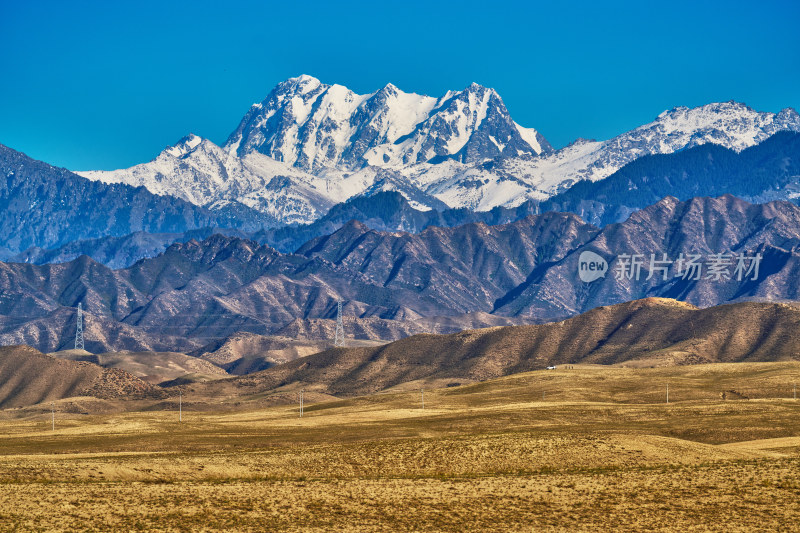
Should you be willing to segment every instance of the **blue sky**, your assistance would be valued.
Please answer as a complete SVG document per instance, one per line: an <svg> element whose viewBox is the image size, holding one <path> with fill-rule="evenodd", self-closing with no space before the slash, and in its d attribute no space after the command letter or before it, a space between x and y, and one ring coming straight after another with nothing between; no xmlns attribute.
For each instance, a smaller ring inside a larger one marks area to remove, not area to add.
<svg viewBox="0 0 800 533"><path fill-rule="evenodd" d="M222 144L251 104L261 100L279 81L303 73L367 94L391 82L406 91L439 96L449 89L461 89L474 81L497 89L517 123L536 128L558 148L579 137L605 139L649 121L664 109L735 99L760 110L777 112L784 107L800 107L800 2L762 0L758 2L503 2L276 2L84 2L0 0L0 142L47 162L76 170L121 168L149 160L190 131Z"/></svg>

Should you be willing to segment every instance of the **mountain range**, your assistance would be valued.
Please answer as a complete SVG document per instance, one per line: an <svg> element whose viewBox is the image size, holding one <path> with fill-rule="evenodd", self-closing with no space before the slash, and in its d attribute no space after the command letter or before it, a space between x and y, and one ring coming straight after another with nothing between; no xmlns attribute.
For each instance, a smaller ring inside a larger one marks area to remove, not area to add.
<svg viewBox="0 0 800 533"><path fill-rule="evenodd" d="M761 113L734 102L673 109L658 116L654 121L604 142L579 141L555 151L537 131L518 126L495 91L474 84L437 98L404 93L391 85L369 95L358 95L341 86L324 84L306 75L280 83L261 103L254 104L222 147L192 134L162 152L154 161L119 171L82 173L93 181L31 159L4 146L0 147L0 171L7 179L0 193L0 260L41 263L70 260L84 253L118 269L155 255L174 243L221 233L251 239L291 253L308 240L335 231L351 217L379 230L416 232L430 225L454 226L469 222L503 223L548 210L572 212L599 226L624 221L631 213L670 195L683 199L731 193L753 202L798 198L798 113L788 108L778 113ZM400 194L405 200L393 200L386 192ZM102 214L92 206L103 204Z"/></svg>
<svg viewBox="0 0 800 533"><path fill-rule="evenodd" d="M780 131L759 144L738 152L713 143L704 144L669 154L647 155L633 161L605 179L598 181L582 181L541 203L538 207L543 211L567 211L576 213L586 220L602 226L615 222L622 222L635 211L655 203L666 196L674 196L682 200L698 196L717 196L728 193L751 202L764 202L781 199L796 203L800 197L800 134L790 131Z"/></svg>
<svg viewBox="0 0 800 533"><path fill-rule="evenodd" d="M120 184L108 185L83 178L65 169L56 168L0 144L0 174L4 179L0 180L0 257L5 258L33 247L56 248L76 240L124 236L139 231L154 233L181 233L194 229L208 227L237 227L257 229L269 223L267 216L243 206L213 211L173 197L156 195L144 188Z"/></svg>
<svg viewBox="0 0 800 533"><path fill-rule="evenodd" d="M205 240L174 244L163 254L115 271L84 256L64 264L36 265L0 262L0 339L4 344L27 342L50 351L66 346L64 332L74 324L74 308L80 300L92 318L87 320L87 341L92 351L118 349L140 350L145 349L185 351L241 330L260 334L276 332L297 318L330 318L339 299L347 300L346 312L359 318L405 320L442 315L455 315L491 308L491 294L501 294L525 279L526 271L539 261L552 261L576 245L567 240L561 245L552 245L553 234L573 233L578 240L585 238L584 225L575 215L550 214L507 226L468 225L450 229L430 228L417 235L374 232L358 222L350 222L323 242L313 241L299 253L286 254L244 239L215 235ZM399 257L374 257L369 273L326 258L337 241L344 247L366 233L376 246L390 246ZM496 271L489 291L482 289L481 272ZM503 257L519 244L524 245L514 252L515 265ZM458 245L462 239L475 240L474 248ZM313 249L325 247L317 254Z"/></svg>
<svg viewBox="0 0 800 533"><path fill-rule="evenodd" d="M119 171L74 173L45 164L0 144L0 288L0 344L28 344L48 352L70 347L78 302L85 306L87 346L94 352L187 352L242 373L267 367L287 357L323 348L332 333L337 301L344 301L348 336L383 343L419 333L451 333L462 329L560 320L597 308L646 297L668 297L703 308L727 302L797 299L800 240L800 198L800 116L792 109L763 114L735 102L669 110L647 124L604 142L580 140L556 151L538 131L515 123L496 91L475 84L437 98L405 93L391 85L366 96L304 76L280 83L262 102L253 105L222 147L192 134L164 150L154 161ZM702 274L688 276L684 265L693 256ZM588 267L603 269L585 280Z"/></svg>
<svg viewBox="0 0 800 533"><path fill-rule="evenodd" d="M671 153L705 144L715 144L737 152L757 144L780 131L800 131L800 115L790 107L778 113L759 112L737 102L715 103L691 109L680 107L661 113L654 121L605 141L580 140L555 151L538 131L515 123L499 95L492 89L473 84L461 91L450 91L438 98L405 93L390 84L375 93L361 96L340 85L327 85L308 75L283 81L261 102L253 105L222 147L192 134L161 152L155 160L122 170L79 172L95 181L143 186L153 193L173 196L212 210L246 206L283 224L310 223L324 215L330 207L358 195L369 196L384 190L399 191L418 209L466 208L480 211L499 206L515 207L529 200L543 201L582 180L599 181L643 155Z"/></svg>
<svg viewBox="0 0 800 533"><path fill-rule="evenodd" d="M800 198L800 134L783 130L755 146L736 152L714 144L704 144L669 154L644 156L628 164L607 178L596 182L582 181L544 202L529 200L514 208L496 207L489 211L475 211L464 208L418 210L398 191L379 192L372 196L356 196L329 209L326 214L309 224L291 225L253 231L252 218L219 217L219 212L207 211L201 220L211 224L228 224L234 228L206 227L175 233L152 233L161 228L156 224L140 224L146 231L92 238L78 238L84 235L95 235L103 231L85 224L73 226L56 243L67 240L65 244L53 247L39 246L52 241L53 229L46 221L63 217L70 207L56 199L28 194L32 189L18 188L12 193L9 202L18 206L37 203L44 212L36 221L28 221L26 231L42 226L32 237L36 245L17 253L7 249L0 258L17 262L43 263L68 261L84 254L113 268L125 268L140 259L157 255L173 243L205 238L216 233L246 238L271 246L284 253L291 253L313 238L333 233L350 220L358 220L373 229L416 233L430 226L453 227L472 222L484 222L491 225L511 222L533 214L550 211L571 212L599 226L623 221L635 211L653 204L669 194L683 200L698 196L715 196L730 193L753 202L788 199L796 204ZM9 231L3 246L19 246L18 236L24 232ZM63 172L32 160L39 175ZM114 202L114 191L104 192L102 184L96 184L104 202ZM124 221L115 223L117 227L131 227ZM155 202L169 203L169 198L156 198ZM106 218L113 218L116 212L112 209ZM199 226L203 222L196 222L185 227ZM73 174L72 181L83 179Z"/></svg>
<svg viewBox="0 0 800 533"><path fill-rule="evenodd" d="M471 327L497 325L495 318L511 317L516 322L542 322L574 316L590 309L650 296L677 298L702 307L743 300L792 300L800 297L795 280L800 273L800 207L780 201L754 205L728 195L717 198L695 198L682 202L671 196L632 215L627 221L597 228L573 214L550 212L495 226L479 222L451 228L429 227L418 233L380 232L353 220L331 234L312 239L289 254L249 240L221 235L171 245L163 254L115 271L84 256L64 264L39 265L0 262L0 343L9 344L27 343L48 352L69 346L74 330L75 308L80 301L87 312L87 345L93 352L122 350L192 351L240 332L293 336L308 330L305 325L287 333L293 322L334 318L337 301L343 300L348 334L384 331L392 338L425 331L447 332L431 324L449 320L455 332L469 320ZM581 281L579 271L584 251L608 261L606 275L590 282ZM701 277L681 276L679 257L701 256ZM736 277L736 254L752 259L760 255L758 272ZM640 256L637 277L617 274L624 254ZM725 254L726 274L709 278L708 263L718 254ZM652 268L650 256L671 260L666 268ZM386 321L376 329L369 321Z"/></svg>

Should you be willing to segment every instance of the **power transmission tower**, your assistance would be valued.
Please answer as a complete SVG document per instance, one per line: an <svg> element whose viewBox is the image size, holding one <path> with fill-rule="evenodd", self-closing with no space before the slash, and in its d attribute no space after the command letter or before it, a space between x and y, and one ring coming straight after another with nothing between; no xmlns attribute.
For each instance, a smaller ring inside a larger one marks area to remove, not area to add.
<svg viewBox="0 0 800 533"><path fill-rule="evenodd" d="M342 320L342 303L340 300L337 305L337 321L335 334L334 347L343 347L344 345L343 318Z"/></svg>
<svg viewBox="0 0 800 533"><path fill-rule="evenodd" d="M77 325L75 343L75 350L85 350L84 344L83 331L83 319L82 304L79 302L77 310Z"/></svg>

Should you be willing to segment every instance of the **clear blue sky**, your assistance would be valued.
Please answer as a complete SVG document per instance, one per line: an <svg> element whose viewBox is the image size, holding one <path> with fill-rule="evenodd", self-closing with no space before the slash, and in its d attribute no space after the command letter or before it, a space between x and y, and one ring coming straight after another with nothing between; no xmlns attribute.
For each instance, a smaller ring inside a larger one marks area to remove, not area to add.
<svg viewBox="0 0 800 533"><path fill-rule="evenodd" d="M497 89L517 123L536 128L558 148L579 137L605 139L649 121L664 109L735 99L760 110L776 112L784 107L800 108L800 1L651 2L439 2L433 1L369 2L169 2L0 0L0 142L53 164L77 170L121 168L149 160L190 131L222 144L251 104L261 100L281 80L304 73L366 94L391 82L403 90L437 96L475 81Z"/></svg>

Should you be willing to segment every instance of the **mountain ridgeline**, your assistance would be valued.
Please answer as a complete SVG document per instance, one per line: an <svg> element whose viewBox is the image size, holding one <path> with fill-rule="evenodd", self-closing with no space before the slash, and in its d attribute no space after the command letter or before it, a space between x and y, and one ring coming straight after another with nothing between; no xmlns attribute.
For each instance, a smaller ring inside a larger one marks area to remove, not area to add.
<svg viewBox="0 0 800 533"><path fill-rule="evenodd" d="M0 263L0 342L10 344L28 343L46 352L69 346L78 302L87 310L87 346L92 351L128 350L191 351L240 331L263 335L277 334L298 320L333 319L339 299L344 302L347 335L370 331L358 321L392 321L379 327L388 331L416 333L424 321L464 324L463 316L486 317L471 322L472 327L496 325L490 318L508 317L518 322L544 322L573 316L594 308L652 296L679 299L701 307L746 300L792 300L800 298L795 280L800 273L800 207L781 201L757 205L727 195L717 198L695 198L682 202L672 196L636 213L624 222L597 228L573 214L550 212L495 226L479 222L449 228L431 226L418 233L378 231L352 220L331 234L312 238L293 253L283 253L250 240L221 235L171 245L163 254L115 271L84 256L66 263L53 265ZM590 251L609 263L606 275L587 283L578 276L582 253ZM680 258L697 255L702 273L688 277L681 269ZM737 276L735 256L759 259L759 268ZM636 276L620 271L625 256L639 256ZM718 266L719 275L713 276L711 262L721 253L727 265ZM668 260L667 266L650 265L653 258Z"/></svg>
<svg viewBox="0 0 800 533"><path fill-rule="evenodd" d="M465 149L472 156L442 155L433 139L442 139L441 125L460 123L459 115L446 110L452 105L466 113L480 102L497 107L469 127L476 147L496 123L537 145L524 128L515 127L495 93L476 86L447 96L447 106L431 108L416 126L404 122L404 128L427 128L412 158L417 163L354 163L349 146L359 143L374 148L400 134L398 102L411 102L394 89L396 98L367 100L388 105L354 131L346 143L331 136L330 158L309 138L303 137L302 153L290 161L272 158L287 151L294 131L254 119L223 148L191 134L153 161L124 171L76 174L33 160L4 146L0 150L0 172L7 177L0 195L1 216L0 259L40 263L69 260L83 253L118 268L161 252L172 243L207 236L214 232L250 238L284 252L294 251L306 241L334 231L353 218L379 230L416 232L432 225L449 227L471 222L502 223L547 210L572 212L599 226L623 221L633 212L670 195L683 199L731 193L755 202L799 198L798 155L800 120L791 109L775 114L757 112L740 104L728 103L664 112L652 123L602 143L580 141L554 153L545 145L513 155ZM281 97L274 94L254 109L260 117L289 117L299 113L294 97L338 105L340 88L319 85L305 77L280 86ZM570 175L551 184L541 170L570 168ZM291 119L312 131L321 131L313 115ZM430 158L422 162L415 160L430 141ZM346 126L339 120L336 132Z"/></svg>
<svg viewBox="0 0 800 533"><path fill-rule="evenodd" d="M494 90L474 83L462 91L450 91L439 99L401 91L391 83L370 95L359 95L343 86L325 84L308 75L281 82L262 102L253 105L224 145L227 150L236 152L240 157L255 151L306 170L334 167L352 170L366 166L372 158L384 163L394 159L406 164L441 160L449 158L465 162L476 162L506 154L517 156L523 154L534 155L552 150L548 142L536 131L522 129L513 122L503 102Z"/></svg>
<svg viewBox="0 0 800 533"><path fill-rule="evenodd" d="M127 235L75 240L50 249L38 245L13 255L8 249L4 256L7 260L39 264L68 261L84 254L114 268L125 268L140 259L160 254L172 243L205 238L215 233L247 238L272 247L284 253L291 253L310 240L333 233L351 220L356 220L373 229L417 233L430 226L451 227L477 222L494 225L512 222L540 212L553 211L572 212L599 226L624 221L634 212L657 202L666 196L688 199L697 196L717 196L727 192L759 202L785 197L796 203L800 197L800 133L778 132L762 143L738 153L717 145L705 144L672 154L645 156L627 165L607 178L598 182L580 181L567 190L542 203L529 200L514 208L496 207L488 211L475 211L463 208L422 211L416 208L398 191L381 191L372 196L357 196L333 207L319 219L311 223L250 231L224 228L199 228L177 233L153 233L142 231ZM201 224L203 220L219 224L216 212L206 212L207 217L191 225ZM14 242L5 242L6 248L19 246ZM85 228L83 233L98 233ZM232 225L238 224L237 220L229 219ZM12 234L18 240L20 232Z"/></svg>
<svg viewBox="0 0 800 533"><path fill-rule="evenodd" d="M52 248L83 239L124 236L139 231L154 233L182 233L188 230L207 227L239 227L262 228L267 222L265 215L251 211L246 214L221 211L212 211L173 197L156 195L144 188L120 184L107 184L91 181L70 172L30 158L0 144L0 174L4 179L0 181L0 247L5 258L32 247Z"/></svg>
<svg viewBox="0 0 800 533"><path fill-rule="evenodd" d="M332 205L390 189L401 193L419 209L465 208L482 212L497 207L515 207L527 201L543 201L581 181L599 182L641 156L672 153L702 145L715 144L737 152L760 143L780 131L800 131L800 114L788 108L776 113L760 112L738 102L713 103L695 108L678 107L661 113L653 121L605 141L580 140L555 151L538 130L517 124L497 91L477 84L436 97L407 93L390 84L370 94L358 94L342 86L326 84L308 75L280 82L262 101L252 105L222 147L192 133L164 150L153 160L127 169L81 172L92 180L143 186L153 193L174 196L215 211L246 206L283 224L310 223L322 217Z"/></svg>
<svg viewBox="0 0 800 533"><path fill-rule="evenodd" d="M705 144L674 153L643 156L601 181L582 181L542 203L541 210L566 211L576 213L588 221L603 226L610 223L624 221L634 211L652 205L666 196L673 196L683 200L698 196L718 196L728 193L755 203L785 198L796 203L800 197L800 133L782 130L759 144L739 152L714 144Z"/></svg>

